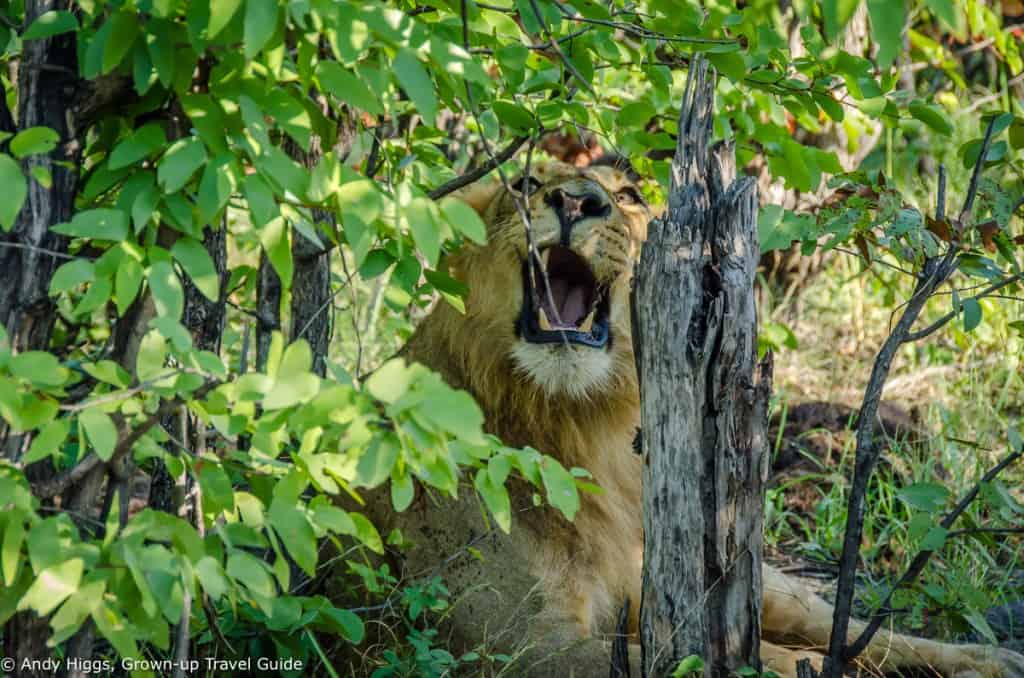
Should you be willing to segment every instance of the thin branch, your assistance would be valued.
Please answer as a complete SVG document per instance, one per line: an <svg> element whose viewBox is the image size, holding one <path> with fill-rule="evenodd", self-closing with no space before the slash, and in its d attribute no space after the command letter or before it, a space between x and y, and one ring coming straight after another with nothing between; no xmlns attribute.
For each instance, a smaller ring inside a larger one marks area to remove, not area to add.
<svg viewBox="0 0 1024 678"><path fill-rule="evenodd" d="M613 28L631 34L635 37L662 41L695 44L726 45L736 44L737 40L692 37L672 36L653 31L641 25L586 17L571 12L560 2L553 3L565 18L574 21ZM492 6L487 9L494 9Z"/></svg>
<svg viewBox="0 0 1024 678"><path fill-rule="evenodd" d="M966 528L957 530L949 531L946 536L947 539L963 536L979 534L1008 535L1024 535L1024 527L1010 528L1000 528L978 527L976 528Z"/></svg>
<svg viewBox="0 0 1024 678"><path fill-rule="evenodd" d="M81 257L25 243L17 242L0 242L0 247L23 249L47 255L64 260L89 259L85 257Z"/></svg>
<svg viewBox="0 0 1024 678"><path fill-rule="evenodd" d="M471 171L459 176L429 192L428 196L433 200L437 200L457 190L473 183L480 179L512 158L531 137L523 135L512 139L508 145L496 154L490 154L489 160L481 166Z"/></svg>
<svg viewBox="0 0 1024 678"><path fill-rule="evenodd" d="M988 124L976 164L973 171L964 204L959 216L959 220L962 224L964 220L971 213L976 196L979 182L991 142L996 118L993 117Z"/></svg>
<svg viewBox="0 0 1024 678"><path fill-rule="evenodd" d="M58 409L69 412L78 412L92 407L120 401L147 390L159 383L180 374L199 374L196 370L189 368L182 368L172 370L157 377L143 381L134 387L111 392L76 404L62 404Z"/></svg>
<svg viewBox="0 0 1024 678"><path fill-rule="evenodd" d="M848 662L856 658L866 647L889 614L888 608L895 592L901 588L912 583L923 570L928 561L935 552L931 550L923 550L917 554L904 574L890 589L866 627L857 639L849 646L844 654L844 660ZM940 523L941 528L948 530L952 525L974 500L981 490L982 486L992 481L1006 468L1024 456L1024 449L1011 453L985 474L982 478L960 501L956 506Z"/></svg>
<svg viewBox="0 0 1024 678"><path fill-rule="evenodd" d="M130 451L136 442L175 408L183 404L185 400L179 397L163 401L156 411L138 426L129 432L118 442L109 460L105 462L94 453L90 453L73 467L52 478L33 485L32 492L38 499L48 499L54 497L81 480L93 470L102 464L115 465ZM195 400L203 397L220 383L211 380L191 394L190 399Z"/></svg>
<svg viewBox="0 0 1024 678"><path fill-rule="evenodd" d="M586 80L575 66L568 58L562 50L560 45L553 37L544 19L538 4L536 0L529 0L534 14L544 34L548 40L548 44L556 51L564 66L582 86L586 90L596 97L596 93L590 82Z"/></svg>
<svg viewBox="0 0 1024 678"><path fill-rule="evenodd" d="M940 164L938 168L938 180L936 206L936 213L935 220L940 221L945 220L946 204L946 195L947 177L945 165Z"/></svg>
<svg viewBox="0 0 1024 678"><path fill-rule="evenodd" d="M959 314L960 310L958 309L947 313L928 326L915 332L909 333L904 337L904 343L909 343L918 341L932 334L945 325ZM1020 281L1024 280L1024 274L1015 274L993 284L978 294L964 300L977 300L991 296L996 292L1004 288Z"/></svg>

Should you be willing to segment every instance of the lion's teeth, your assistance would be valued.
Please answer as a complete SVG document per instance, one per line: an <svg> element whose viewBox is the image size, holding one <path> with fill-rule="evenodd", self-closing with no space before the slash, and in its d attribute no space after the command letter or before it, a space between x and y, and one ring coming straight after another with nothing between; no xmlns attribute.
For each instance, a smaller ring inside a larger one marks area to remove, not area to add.
<svg viewBox="0 0 1024 678"><path fill-rule="evenodd" d="M583 321L578 327L578 331L588 333L592 331L592 329L596 313L596 310L593 310Z"/></svg>
<svg viewBox="0 0 1024 678"><path fill-rule="evenodd" d="M545 312L543 308L538 309L538 318L540 329L544 331L553 331L553 327L549 321Z"/></svg>
<svg viewBox="0 0 1024 678"><path fill-rule="evenodd" d="M540 259L542 263L543 268L546 272L548 266L548 262L550 254L550 249L546 249L540 252Z"/></svg>

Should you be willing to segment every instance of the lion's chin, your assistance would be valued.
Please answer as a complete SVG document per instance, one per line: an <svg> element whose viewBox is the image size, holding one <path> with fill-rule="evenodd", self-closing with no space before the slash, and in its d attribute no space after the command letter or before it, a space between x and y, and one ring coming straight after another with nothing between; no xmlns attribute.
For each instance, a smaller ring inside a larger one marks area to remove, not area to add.
<svg viewBox="0 0 1024 678"><path fill-rule="evenodd" d="M512 350L512 355L517 371L535 383L550 397L569 397L577 399L586 399L608 388L612 379L613 369L613 358L607 350L564 344L536 344L521 340L516 342Z"/></svg>

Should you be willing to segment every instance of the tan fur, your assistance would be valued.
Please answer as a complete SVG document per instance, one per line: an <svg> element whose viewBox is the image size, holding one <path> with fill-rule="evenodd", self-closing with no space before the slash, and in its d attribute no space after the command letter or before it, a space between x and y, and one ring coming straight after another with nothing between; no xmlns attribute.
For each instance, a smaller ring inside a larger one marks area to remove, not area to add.
<svg viewBox="0 0 1024 678"><path fill-rule="evenodd" d="M497 182L472 186L461 197L480 212L488 226L488 245L466 248L449 262L453 274L470 286L465 315L442 303L426 318L406 347L405 356L437 370L451 385L471 392L485 411L487 429L512 446L530 446L556 457L567 467L578 466L588 469L604 493L582 495L582 508L572 524L551 509L534 507L531 488L513 484L514 530L507 536L485 520L482 507L467 488L456 503L425 497L404 514L393 514L386 501L376 502L377 519L399 527L416 546L402 555L401 571L409 577L441 573L458 603L450 616L452 645L458 652L483 645L516 654L513 672L545 676L604 676L609 671L607 635L613 631L616 612L627 597L632 601L631 632L636 630L642 555L640 458L631 449L639 418L639 401L629 325L629 280L651 215L642 204L619 204L617 193L629 184L625 176L609 168L580 169L555 163L535 170L544 187L529 199L533 239L539 248L558 242L558 220L542 198L551 188L599 187L613 202L610 216L582 221L572 232L571 247L588 261L598 280L611 288L611 349L527 345L516 336L515 325L523 300L522 272L528 249L523 225L509 197ZM797 648L822 648L827 641L832 608L798 583L766 567L764 628L768 637L797 641ZM996 651L976 646L957 647L899 636L879 637L868 652L868 662L887 668L910 664L933 665L943 676L970 669L982 675L1001 675ZM761 647L767 666L791 676L801 654L766 642ZM583 386L539 372L543 365L554 366L568 376L574 367L587 372ZM639 675L639 651L631 646L634 675Z"/></svg>

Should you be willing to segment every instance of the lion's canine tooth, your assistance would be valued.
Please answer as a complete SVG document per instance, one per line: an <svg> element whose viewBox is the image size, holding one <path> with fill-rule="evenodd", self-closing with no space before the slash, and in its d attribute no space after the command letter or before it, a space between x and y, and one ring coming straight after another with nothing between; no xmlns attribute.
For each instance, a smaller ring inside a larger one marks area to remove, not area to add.
<svg viewBox="0 0 1024 678"><path fill-rule="evenodd" d="M548 262L550 254L550 247L540 252L540 259L542 263L543 268L546 272L548 266Z"/></svg>
<svg viewBox="0 0 1024 678"><path fill-rule="evenodd" d="M578 331L585 333L589 333L592 331L593 325L595 318L596 313L596 309L590 312L590 313L583 321L578 327Z"/></svg>
<svg viewBox="0 0 1024 678"><path fill-rule="evenodd" d="M553 327L549 321L543 308L538 309L538 310L538 318L540 329L544 331L553 331Z"/></svg>

